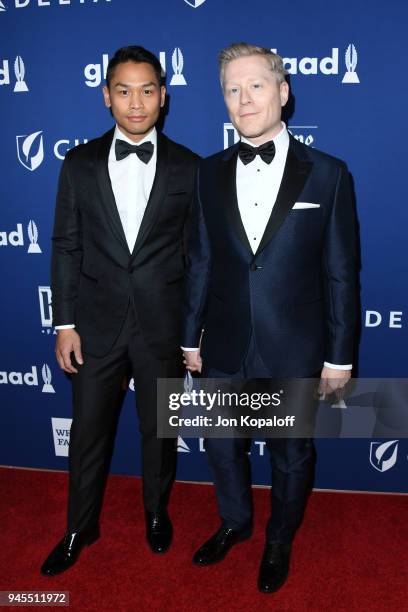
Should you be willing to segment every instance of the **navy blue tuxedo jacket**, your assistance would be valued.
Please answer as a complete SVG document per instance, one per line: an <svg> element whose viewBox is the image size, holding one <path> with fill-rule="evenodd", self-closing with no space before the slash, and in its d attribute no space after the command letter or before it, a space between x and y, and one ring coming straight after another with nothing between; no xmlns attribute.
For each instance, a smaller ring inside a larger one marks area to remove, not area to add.
<svg viewBox="0 0 408 612"><path fill-rule="evenodd" d="M357 302L356 222L347 167L342 161L299 143L291 136L286 165L275 205L256 253L252 252L239 213L236 189L237 145L203 160L199 168L189 240L183 346L197 347L202 334L201 353L206 370L213 368L228 373L237 372L245 358L251 334L255 334L256 343L261 357L273 376L290 377L307 377L319 371L325 361L335 364L352 364ZM292 209L296 202L316 203L319 207L305 209Z"/></svg>

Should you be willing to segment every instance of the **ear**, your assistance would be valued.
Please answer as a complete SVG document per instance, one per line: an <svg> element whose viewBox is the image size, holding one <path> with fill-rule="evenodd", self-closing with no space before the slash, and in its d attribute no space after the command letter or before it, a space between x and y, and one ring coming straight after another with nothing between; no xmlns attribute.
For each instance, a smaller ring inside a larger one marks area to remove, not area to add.
<svg viewBox="0 0 408 612"><path fill-rule="evenodd" d="M281 107L285 106L288 100L289 94L289 87L288 83L285 81L281 83L280 84L280 95Z"/></svg>
<svg viewBox="0 0 408 612"><path fill-rule="evenodd" d="M110 95L108 87L106 85L104 86L103 87L103 94L104 98L105 106L109 108L111 107Z"/></svg>
<svg viewBox="0 0 408 612"><path fill-rule="evenodd" d="M161 86L160 89L160 107L163 108L165 103L166 93L166 88L165 86Z"/></svg>

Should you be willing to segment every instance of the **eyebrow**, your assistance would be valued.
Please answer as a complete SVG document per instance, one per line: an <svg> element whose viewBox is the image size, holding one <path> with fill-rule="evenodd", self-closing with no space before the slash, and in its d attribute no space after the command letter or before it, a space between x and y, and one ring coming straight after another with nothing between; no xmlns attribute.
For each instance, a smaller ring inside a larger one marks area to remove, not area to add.
<svg viewBox="0 0 408 612"><path fill-rule="evenodd" d="M252 76L247 79L249 81L256 81L262 79L266 79L266 76ZM224 81L225 84L239 84L239 80L231 79L229 80Z"/></svg>
<svg viewBox="0 0 408 612"><path fill-rule="evenodd" d="M139 85L142 87L150 87L152 86L157 87L157 84L153 82L146 82L148 83L143 83ZM120 82L115 84L115 87L119 87L130 88L131 86L131 85L124 83ZM138 84L137 86L139 86Z"/></svg>

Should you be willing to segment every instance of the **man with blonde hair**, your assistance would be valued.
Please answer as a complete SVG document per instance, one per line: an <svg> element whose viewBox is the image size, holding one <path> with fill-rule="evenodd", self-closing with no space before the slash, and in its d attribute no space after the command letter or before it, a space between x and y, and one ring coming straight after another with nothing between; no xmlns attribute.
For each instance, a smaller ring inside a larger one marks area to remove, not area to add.
<svg viewBox="0 0 408 612"><path fill-rule="evenodd" d="M347 168L344 162L300 143L290 135L281 119L281 112L290 95L282 58L266 49L241 42L220 52L220 76L224 98L231 120L241 137L239 143L202 161L199 171L188 260L186 311L183 342L185 362L189 371L202 371L206 377L251 379L268 378L304 378L321 377L321 391L330 391L343 386L350 377L354 341L357 283L355 218ZM266 529L266 542L259 572L258 589L266 594L278 590L287 579L292 541L302 518L313 471L313 444L310 438L274 438L266 440L272 471L271 513ZM202 566L222 560L233 545L249 537L252 530L252 513L249 464L245 439L235 437L228 439L207 438L206 448L213 475L222 524L218 530L194 555L193 562ZM203 328L201 350L197 349Z"/></svg>

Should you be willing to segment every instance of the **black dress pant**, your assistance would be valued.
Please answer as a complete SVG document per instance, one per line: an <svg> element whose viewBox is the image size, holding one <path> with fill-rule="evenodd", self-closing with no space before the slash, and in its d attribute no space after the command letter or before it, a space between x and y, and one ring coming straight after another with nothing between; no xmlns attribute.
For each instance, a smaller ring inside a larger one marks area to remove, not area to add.
<svg viewBox="0 0 408 612"><path fill-rule="evenodd" d="M73 419L70 438L69 463L70 472L68 512L68 530L73 532L86 530L98 524L123 395L123 382L132 374L134 378L136 402L141 437L143 496L145 511L156 512L166 507L175 473L176 461L176 444L174 439L157 439L156 379L160 377L181 377L183 370L181 353L170 360L159 360L152 353L145 341L134 310L130 304L122 330L113 348L106 357L98 358L83 353L84 365L77 365L78 374L72 375L73 393Z"/></svg>

